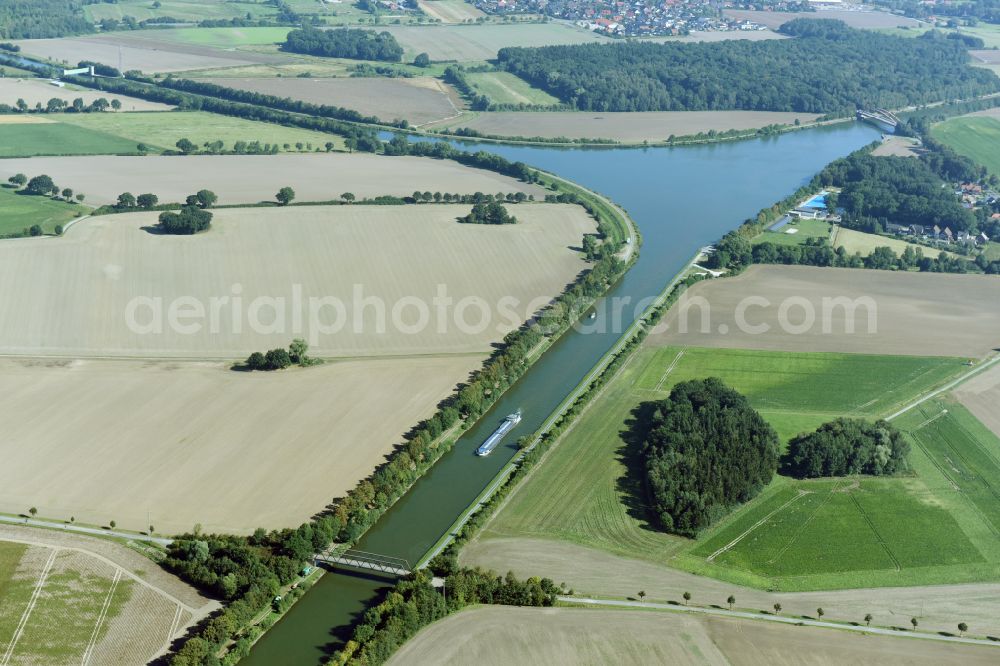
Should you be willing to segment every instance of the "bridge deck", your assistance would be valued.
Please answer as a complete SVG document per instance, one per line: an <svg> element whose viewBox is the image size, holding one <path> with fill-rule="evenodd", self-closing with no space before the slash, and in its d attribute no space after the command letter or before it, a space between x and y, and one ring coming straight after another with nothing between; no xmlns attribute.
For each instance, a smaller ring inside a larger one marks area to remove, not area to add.
<svg viewBox="0 0 1000 666"><path fill-rule="evenodd" d="M318 554L314 559L318 562L323 562L382 572L398 576L406 576L412 573L409 563L404 559L352 550L346 550L342 552L333 552Z"/></svg>

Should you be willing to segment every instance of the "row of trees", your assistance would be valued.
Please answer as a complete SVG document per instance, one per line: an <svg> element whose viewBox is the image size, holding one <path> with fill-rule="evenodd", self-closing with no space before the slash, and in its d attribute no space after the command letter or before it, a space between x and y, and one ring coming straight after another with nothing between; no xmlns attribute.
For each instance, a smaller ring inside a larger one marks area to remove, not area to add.
<svg viewBox="0 0 1000 666"><path fill-rule="evenodd" d="M348 149L369 152L378 152L382 144L374 130L347 123L328 117L317 117L309 111L288 112L284 110L208 96L171 89L171 81L165 80L159 84L153 80L136 77L126 79L71 77L74 83L106 91L172 105L185 110L201 110L236 117L335 134L342 136ZM193 83L185 80L173 80L174 84ZM231 91L232 89L214 86L223 90Z"/></svg>
<svg viewBox="0 0 1000 666"><path fill-rule="evenodd" d="M821 267L858 268L881 270L916 270L935 273L975 273L1000 274L1000 261L990 259L984 254L978 255L973 261L941 251L935 256L925 255L922 248L909 246L901 254L887 246L876 246L868 256L862 256L860 252L848 253L844 247L834 249L828 245L825 239L820 239L818 243L795 246L765 242L753 245L736 235L728 235L719 245L730 259L730 268L739 260L742 267L754 264L808 265ZM737 258L745 254L735 246L745 246L749 252L746 263ZM710 267L724 267L714 258L708 262Z"/></svg>
<svg viewBox="0 0 1000 666"><path fill-rule="evenodd" d="M670 396L652 406L655 410L648 425L640 423L636 426L647 431L635 433L642 443L641 453L650 503L664 528L670 532L692 537L734 506L752 499L770 482L778 466L779 444L777 433L750 405L746 398L716 378L679 383L671 392Z"/></svg>
<svg viewBox="0 0 1000 666"><path fill-rule="evenodd" d="M362 29L346 28L323 30L310 27L289 31L281 48L286 51L317 56L392 62L402 61L403 49L392 34L386 31L378 32Z"/></svg>
<svg viewBox="0 0 1000 666"><path fill-rule="evenodd" d="M963 44L954 40L917 40L849 28L841 21L796 19L783 25L779 31L796 39L752 41L732 40L715 43L667 43L633 42L500 49L497 58L504 68L580 110L611 111L769 110L840 114L852 113L857 105L893 108L975 96L998 90L1000 82L994 74L971 66Z"/></svg>
<svg viewBox="0 0 1000 666"><path fill-rule="evenodd" d="M511 215L502 204L495 202L489 203L476 203L469 214L459 218L459 222L471 224L501 225L506 224L517 224L517 218Z"/></svg>
<svg viewBox="0 0 1000 666"><path fill-rule="evenodd" d="M39 101L32 109L23 98L19 98L13 106L4 103L0 104L0 114L21 113L57 113L61 112L74 113L104 112L110 109L116 112L122 108L121 102L117 99L108 100L102 96L87 105L82 98L76 98L69 102L60 98L52 98L43 106Z"/></svg>
<svg viewBox="0 0 1000 666"><path fill-rule="evenodd" d="M874 423L859 419L840 418L820 426L815 432L798 435L789 442L789 448L783 460L783 472L801 478L842 476L862 474L878 476L894 474L908 469L907 457L910 447L900 431L886 421L881 420Z"/></svg>
<svg viewBox="0 0 1000 666"><path fill-rule="evenodd" d="M70 188L59 188L50 176L44 174L30 178L22 173L18 173L8 178L8 183L16 190L20 190L25 194L37 196L49 196L55 198L60 198L68 202L83 202L86 196L81 193L76 193Z"/></svg>

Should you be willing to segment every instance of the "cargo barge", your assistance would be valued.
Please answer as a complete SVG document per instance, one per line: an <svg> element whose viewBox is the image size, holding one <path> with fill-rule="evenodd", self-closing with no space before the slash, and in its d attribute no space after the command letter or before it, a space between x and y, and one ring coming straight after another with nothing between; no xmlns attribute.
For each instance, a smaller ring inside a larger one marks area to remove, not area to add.
<svg viewBox="0 0 1000 666"><path fill-rule="evenodd" d="M522 417L521 409L507 416L497 429L490 435L476 451L476 455L481 456L487 456L493 451L504 437L521 421Z"/></svg>

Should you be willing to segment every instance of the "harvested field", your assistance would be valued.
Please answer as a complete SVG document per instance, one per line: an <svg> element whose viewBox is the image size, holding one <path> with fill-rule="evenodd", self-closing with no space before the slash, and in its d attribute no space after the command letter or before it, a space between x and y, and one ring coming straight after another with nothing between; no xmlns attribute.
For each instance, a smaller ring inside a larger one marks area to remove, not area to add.
<svg viewBox="0 0 1000 666"><path fill-rule="evenodd" d="M402 647L387 663L391 666L431 663L485 666L525 663L574 666L578 664L702 664L744 666L803 663L819 666L870 663L915 666L959 661L963 663L988 665L996 660L996 648L945 644L808 627L800 627L747 619L696 615L654 610L611 610L580 608L523 608L500 606L470 608L426 627Z"/></svg>
<svg viewBox="0 0 1000 666"><path fill-rule="evenodd" d="M191 623L218 607L172 576L163 572L153 563L133 553L143 563L143 567L173 581L172 588L183 587L188 591L185 596L197 598L196 607L189 606L146 581L143 574L137 576L104 557L81 548L95 539L87 539L77 544L66 534L59 534L68 544L64 546L47 545L44 530L4 526L3 533L14 531L13 541L0 540L0 559L6 567L9 578L0 589L0 646L5 664L41 665L79 663L87 664L136 665L147 663L158 654ZM125 547L107 543L112 548L124 551Z"/></svg>
<svg viewBox="0 0 1000 666"><path fill-rule="evenodd" d="M43 516L76 516L78 521L104 525L112 518L125 529L141 529L151 521L161 533L177 533L200 523L208 531L248 533L258 526L270 528L296 526L368 475L412 425L433 414L436 404L482 362L483 355L341 362L277 373L240 373L220 364L187 364L128 361L1 361L0 388L10 398L0 403L0 415L5 425L0 444L5 463L0 472L0 510L19 511L33 501Z"/></svg>
<svg viewBox="0 0 1000 666"><path fill-rule="evenodd" d="M577 248L584 233L594 232L594 222L580 207L566 204L525 204L515 208L520 224L497 227L456 223L471 207L463 205L294 207L216 210L211 231L192 237L161 236L145 230L156 223L157 213L99 216L72 227L63 239L30 239L0 247L0 284L16 285L0 298L0 317L5 323L0 352L33 355L243 359L253 351L286 346L294 336L309 339L315 355L345 357L450 353L484 353L563 290L586 266ZM193 300L201 304L202 316L195 327L169 322L171 307L186 310ZM439 296L454 299L451 306L437 306ZM243 300L223 309L221 305L237 295Z"/></svg>
<svg viewBox="0 0 1000 666"><path fill-rule="evenodd" d="M885 139L871 154L875 156L890 156L913 157L919 156L918 150L921 143L917 140L909 137L891 136Z"/></svg>
<svg viewBox="0 0 1000 666"><path fill-rule="evenodd" d="M836 226L831 241L834 248L843 248L850 254L860 253L862 257L867 257L878 247L888 247L900 256L907 248L912 248L915 252L919 252L926 256L936 257L943 250L936 248L908 242L902 239L878 234L873 234L844 227ZM945 251L946 255L952 257L958 256L953 253Z"/></svg>
<svg viewBox="0 0 1000 666"><path fill-rule="evenodd" d="M666 563L656 564L614 555L576 544L540 538L476 540L462 549L462 565L477 566L504 572L511 570L520 577L537 576L564 582L578 594L616 598L633 597L638 590L645 590L650 601L681 601L684 590L692 593L692 605L724 605L729 594L736 596L736 608L752 610L770 610L775 602L782 603L782 614L815 617L816 607L823 607L826 620L862 622L866 612L873 615L872 625L886 627L899 626L909 628L910 617L918 617L921 630L954 632L956 623L966 621L975 634L995 633L996 618L1000 610L1000 583L834 590L782 593L767 592L670 568ZM921 640L917 645L928 645Z"/></svg>
<svg viewBox="0 0 1000 666"><path fill-rule="evenodd" d="M122 33L72 38L21 40L15 42L25 54L73 64L83 60L90 60L118 66L120 52L122 65L125 70L138 70L148 73L160 73L281 61L282 56L244 51L229 51Z"/></svg>
<svg viewBox="0 0 1000 666"><path fill-rule="evenodd" d="M555 22L544 24L516 24L417 26L399 26L387 25L378 27L393 34L406 51L405 59L409 60L421 52L426 52L432 60L478 61L495 58L498 50L504 47L527 47L598 42L611 43L611 39L581 28Z"/></svg>
<svg viewBox="0 0 1000 666"><path fill-rule="evenodd" d="M404 196L416 190L445 191L459 193L520 191L538 196L545 190L488 171L463 167L455 162L413 157L385 157L366 154L286 154L268 156L78 157L33 158L29 160L13 159L0 161L0 179L4 182L15 173L48 174L59 184L87 193L87 203L112 204L123 191L156 193L161 202L183 202L186 196L202 188L210 189L218 195L220 204L255 203L272 198L277 189L286 184L293 185L299 201L333 201L347 190L361 198L389 194Z"/></svg>
<svg viewBox="0 0 1000 666"><path fill-rule="evenodd" d="M955 390L954 394L956 398L986 426L1000 438L1000 412L996 409L1000 402L1000 365L995 367L975 377Z"/></svg>
<svg viewBox="0 0 1000 666"><path fill-rule="evenodd" d="M205 81L218 85L321 104L345 107L384 121L405 119L414 124L422 124L453 116L459 112L452 99L456 95L443 83L430 77L404 78L285 78L210 78Z"/></svg>
<svg viewBox="0 0 1000 666"><path fill-rule="evenodd" d="M57 98L72 103L73 99L81 98L88 105L102 97L110 101L116 99L122 103L122 111L162 111L171 110L172 106L120 95L115 95L68 85L64 87L55 86L43 79L0 78L0 104L14 105L18 99L22 99L33 109L38 102L44 106L50 99Z"/></svg>
<svg viewBox="0 0 1000 666"><path fill-rule="evenodd" d="M816 351L981 357L1000 346L1000 281L994 276L926 274L789 266L753 266L741 276L701 283L688 292L688 297L704 297L711 306L711 321L707 332L702 327L698 305L691 308L691 324L687 333L679 330L681 308L674 308L650 341L653 345L682 345L798 351ZM858 307L855 333L846 333L846 309L836 307L828 318L830 334L823 333L823 298L874 299L876 332L869 332L869 309ZM788 299L807 300L816 315L815 325L802 335L787 332L804 321L804 307L791 307L785 329L778 322L779 305ZM748 297L766 298L771 305L751 307L746 314L748 325L768 324L769 331L759 334L741 331L735 322L735 308ZM720 326L727 326L727 334L719 334Z"/></svg>
<svg viewBox="0 0 1000 666"><path fill-rule="evenodd" d="M473 20L486 15L471 3L464 0L418 0L418 5L423 12L432 18L437 19L446 24L455 23L463 23L468 20Z"/></svg>
<svg viewBox="0 0 1000 666"><path fill-rule="evenodd" d="M772 29L776 29L786 22L799 18L833 19L845 22L848 26L856 28L894 28L903 26L912 27L928 26L914 19L879 11L841 10L837 9L823 10L807 14L788 12L725 9L723 13L728 17L740 20L749 20L766 26Z"/></svg>
<svg viewBox="0 0 1000 666"><path fill-rule="evenodd" d="M700 132L751 129L773 124L793 124L797 119L803 124L815 120L817 114L775 112L735 111L698 111L694 112L639 112L635 113L617 112L484 112L469 120L456 121L454 125L473 129L486 134L528 137L606 138L624 142L663 141L672 135L680 136L696 134Z"/></svg>

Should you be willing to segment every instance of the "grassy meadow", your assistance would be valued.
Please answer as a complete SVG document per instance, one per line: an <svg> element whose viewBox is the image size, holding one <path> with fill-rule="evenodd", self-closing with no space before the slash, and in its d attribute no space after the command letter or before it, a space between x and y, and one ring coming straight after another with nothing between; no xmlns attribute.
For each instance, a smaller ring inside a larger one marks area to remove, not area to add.
<svg viewBox="0 0 1000 666"><path fill-rule="evenodd" d="M932 127L933 137L985 167L992 173L1000 174L1000 119L986 116L964 116L952 118Z"/></svg>
<svg viewBox="0 0 1000 666"><path fill-rule="evenodd" d="M103 128L98 128L51 122L25 123L0 123L0 157L29 157L47 155L138 154L136 142L108 131L121 122L124 116L108 115ZM96 117L102 114L64 114L75 118Z"/></svg>
<svg viewBox="0 0 1000 666"><path fill-rule="evenodd" d="M831 224L824 220L799 219L794 221L777 231L766 231L753 239L754 244L768 242L777 245L802 245L813 239L818 238L829 239L831 234ZM785 232L790 229L797 229L797 233L791 234Z"/></svg>
<svg viewBox="0 0 1000 666"><path fill-rule="evenodd" d="M638 404L665 397L676 382L715 375L746 395L784 440L838 416L880 418L964 369L958 359L646 347L629 362L489 524L481 538L521 537L563 540L620 555L673 566L750 585L788 589L886 584L893 580L920 576L921 567L984 562L946 510L935 509L921 480L910 478L865 481L854 486L848 482L802 482L778 476L764 494L693 541L666 534L649 523L634 444L627 443L626 433ZM758 540L743 540L709 563L706 558L801 492L807 493L771 518L782 530L768 528ZM937 568L934 573L943 579L960 572ZM864 556L854 556L859 544L864 544ZM872 521L872 512L884 511Z"/></svg>
<svg viewBox="0 0 1000 666"><path fill-rule="evenodd" d="M469 74L468 78L473 86L495 103L504 104L559 105L559 100L546 92L533 87L522 79L508 72L483 72Z"/></svg>
<svg viewBox="0 0 1000 666"><path fill-rule="evenodd" d="M0 237L18 233L37 224L47 233L53 233L57 225L64 225L80 213L89 210L80 205L53 200L48 197L21 195L7 187L0 187L0 209L3 213L0 217Z"/></svg>

